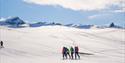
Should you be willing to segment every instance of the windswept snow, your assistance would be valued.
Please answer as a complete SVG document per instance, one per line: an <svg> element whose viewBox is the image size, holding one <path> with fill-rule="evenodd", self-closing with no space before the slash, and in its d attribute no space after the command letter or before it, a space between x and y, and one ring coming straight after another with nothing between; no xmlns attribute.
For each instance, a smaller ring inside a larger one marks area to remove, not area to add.
<svg viewBox="0 0 125 63"><path fill-rule="evenodd" d="M4 47L6 48L1 48L0 51L0 63L125 63L125 35L125 30L123 29L110 28L100 29L95 28L91 29L80 29L68 27L60 26L45 26L34 28L29 27L25 28L9 28L0 26L0 40L4 41ZM79 60L72 60L68 59L66 60L62 60L61 49L64 46L70 47L70 46L78 45L80 49L80 52L93 54L91 55L81 54L81 59Z"/></svg>

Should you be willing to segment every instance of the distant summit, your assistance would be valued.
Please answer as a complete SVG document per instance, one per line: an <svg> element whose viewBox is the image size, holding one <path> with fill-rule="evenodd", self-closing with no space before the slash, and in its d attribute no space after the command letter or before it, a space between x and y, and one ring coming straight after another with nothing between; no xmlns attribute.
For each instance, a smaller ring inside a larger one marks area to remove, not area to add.
<svg viewBox="0 0 125 63"><path fill-rule="evenodd" d="M116 25L112 22L109 26L111 28L123 28L120 26Z"/></svg>
<svg viewBox="0 0 125 63"><path fill-rule="evenodd" d="M18 26L22 24L25 24L25 22L21 19L18 17L14 17L7 19L6 22L7 23L11 25L17 25Z"/></svg>
<svg viewBox="0 0 125 63"><path fill-rule="evenodd" d="M5 21L0 21L0 25L4 25L12 27L19 27L23 24L25 24L25 22L21 19L18 17L11 17L4 20Z"/></svg>
<svg viewBox="0 0 125 63"><path fill-rule="evenodd" d="M114 23L113 22L108 26L111 27L115 27Z"/></svg>

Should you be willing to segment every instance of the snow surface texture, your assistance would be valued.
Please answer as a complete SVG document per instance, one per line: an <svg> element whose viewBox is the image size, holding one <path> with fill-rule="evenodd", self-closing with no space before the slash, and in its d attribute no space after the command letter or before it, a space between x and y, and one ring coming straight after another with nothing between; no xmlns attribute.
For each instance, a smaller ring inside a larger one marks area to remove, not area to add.
<svg viewBox="0 0 125 63"><path fill-rule="evenodd" d="M3 40L4 42L4 48L1 48L0 51L0 63L125 63L125 35L125 30L123 29L108 28L102 29L92 28L94 29L80 29L67 27L61 26L45 26L34 28L29 27L25 28L9 28L0 26L0 40ZM78 45L80 49L80 52L93 54L92 55L82 54L80 54L81 58L80 60L72 60L68 59L66 60L62 60L62 58L61 51L63 46L69 47L72 46L76 46L74 45Z"/></svg>

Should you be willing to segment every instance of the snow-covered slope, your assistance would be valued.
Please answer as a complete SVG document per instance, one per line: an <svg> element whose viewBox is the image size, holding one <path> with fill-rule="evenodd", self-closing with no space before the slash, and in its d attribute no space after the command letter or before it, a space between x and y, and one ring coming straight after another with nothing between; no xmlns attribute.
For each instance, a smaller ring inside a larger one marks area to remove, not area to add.
<svg viewBox="0 0 125 63"><path fill-rule="evenodd" d="M45 26L34 28L29 27L25 28L8 28L0 26L0 40L3 40L4 42L4 46L5 48L0 49L0 63L123 63L125 62L124 58L125 60L125 30L123 29L108 28L102 29L92 28L94 29L80 29L67 27L61 26ZM80 49L80 52L87 53L91 53L92 55L81 54L81 59L79 60L69 60L71 59L66 60L62 60L61 49L64 46L70 47L71 46L76 46L74 45L78 45Z"/></svg>

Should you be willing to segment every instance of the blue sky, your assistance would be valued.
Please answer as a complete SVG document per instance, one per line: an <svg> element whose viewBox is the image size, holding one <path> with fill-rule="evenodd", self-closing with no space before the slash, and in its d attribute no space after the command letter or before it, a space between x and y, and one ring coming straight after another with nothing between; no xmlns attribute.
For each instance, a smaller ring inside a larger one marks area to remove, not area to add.
<svg viewBox="0 0 125 63"><path fill-rule="evenodd" d="M48 22L57 22L65 24L71 23L80 24L90 24L103 25L108 24L112 22L113 22L121 26L124 26L125 24L125 5L122 5L125 3L124 0L110 0L108 3L104 3L105 1L106 0L93 0L92 4L90 0L87 1L83 0L0 0L0 17L2 18L6 18L12 16L12 17L17 16L24 20L28 21L29 22L37 22L41 21ZM99 1L100 4L97 5L98 1ZM107 5L110 4L112 5ZM118 2L120 1L120 3ZM117 2L117 6L116 4ZM122 2L124 3L121 3Z"/></svg>

